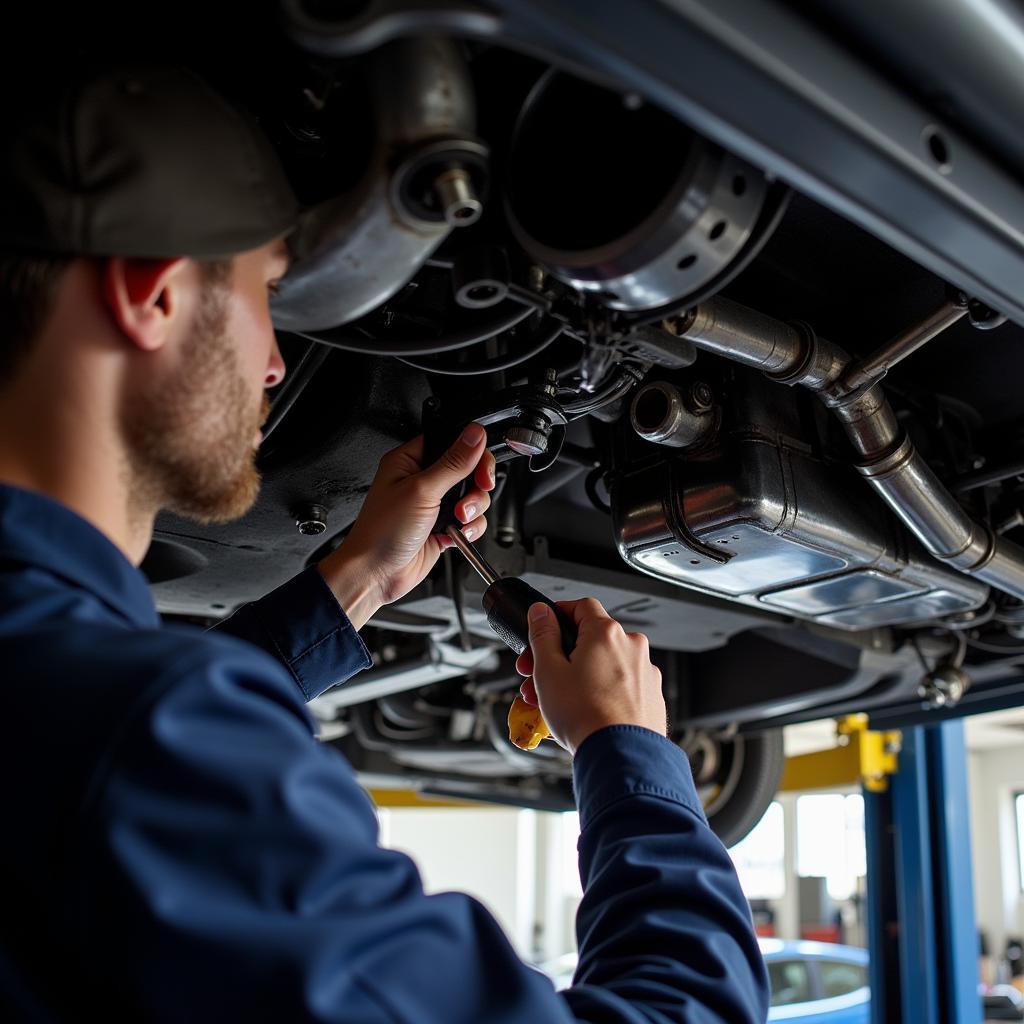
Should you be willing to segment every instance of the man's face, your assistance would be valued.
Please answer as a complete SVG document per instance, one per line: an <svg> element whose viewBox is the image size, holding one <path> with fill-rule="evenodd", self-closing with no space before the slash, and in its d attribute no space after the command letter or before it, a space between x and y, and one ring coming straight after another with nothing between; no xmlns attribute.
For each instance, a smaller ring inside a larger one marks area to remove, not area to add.
<svg viewBox="0 0 1024 1024"><path fill-rule="evenodd" d="M203 522L226 522L242 516L254 503L261 482L254 463L262 425L270 408L265 389L281 382L285 370L274 336L268 305L269 288L288 268L284 243L274 243L234 257L228 274L217 274L197 265L199 295L174 357L152 385L136 392L129 401L124 423L133 477L159 507Z"/></svg>

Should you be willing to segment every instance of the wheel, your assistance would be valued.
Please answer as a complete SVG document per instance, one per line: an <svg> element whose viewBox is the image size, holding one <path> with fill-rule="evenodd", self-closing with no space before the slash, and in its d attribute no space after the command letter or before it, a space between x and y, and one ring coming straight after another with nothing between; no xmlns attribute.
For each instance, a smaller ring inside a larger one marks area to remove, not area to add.
<svg viewBox="0 0 1024 1024"><path fill-rule="evenodd" d="M731 736L701 732L685 734L679 742L689 756L698 791L711 827L727 847L733 846L746 836L760 820L778 791L784 766L783 736L781 729L757 734L735 734Z"/></svg>

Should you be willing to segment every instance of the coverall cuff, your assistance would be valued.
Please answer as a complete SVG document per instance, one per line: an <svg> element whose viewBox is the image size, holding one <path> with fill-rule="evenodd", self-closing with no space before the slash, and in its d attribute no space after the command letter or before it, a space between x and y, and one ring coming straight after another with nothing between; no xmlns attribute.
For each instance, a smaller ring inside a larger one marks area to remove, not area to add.
<svg viewBox="0 0 1024 1024"><path fill-rule="evenodd" d="M362 640L315 565L291 579L252 605L272 645L274 654L291 672L307 701L373 664Z"/></svg>
<svg viewBox="0 0 1024 1024"><path fill-rule="evenodd" d="M681 749L665 737L649 729L633 725L616 725L603 728L587 737L576 752L573 765L574 788L580 815L580 825L583 830L613 804L634 796L661 797L683 805L702 820L706 820L696 792L688 759Z"/></svg>

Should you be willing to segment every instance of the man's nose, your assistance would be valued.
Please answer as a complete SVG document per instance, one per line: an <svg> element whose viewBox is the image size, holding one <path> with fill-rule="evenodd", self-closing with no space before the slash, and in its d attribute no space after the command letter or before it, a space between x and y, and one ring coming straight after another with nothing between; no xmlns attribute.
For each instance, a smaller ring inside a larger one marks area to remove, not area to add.
<svg viewBox="0 0 1024 1024"><path fill-rule="evenodd" d="M286 367L275 337L271 348L270 357L265 377L265 388L271 388L276 386L282 382L286 373Z"/></svg>

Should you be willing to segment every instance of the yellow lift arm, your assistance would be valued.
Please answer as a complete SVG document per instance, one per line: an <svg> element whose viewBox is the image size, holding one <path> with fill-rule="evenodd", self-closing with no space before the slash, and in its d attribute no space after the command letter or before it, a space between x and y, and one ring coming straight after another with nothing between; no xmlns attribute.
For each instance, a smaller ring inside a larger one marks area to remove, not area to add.
<svg viewBox="0 0 1024 1024"><path fill-rule="evenodd" d="M837 746L832 749L795 756L787 759L780 790L786 792L833 788L851 785L862 785L870 792L884 792L888 787L888 776L898 771L898 756L901 744L901 733L897 731L873 731L868 728L868 716L863 713L846 717L837 721Z"/></svg>

